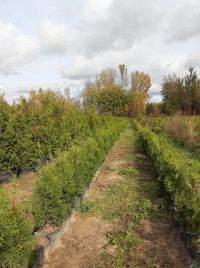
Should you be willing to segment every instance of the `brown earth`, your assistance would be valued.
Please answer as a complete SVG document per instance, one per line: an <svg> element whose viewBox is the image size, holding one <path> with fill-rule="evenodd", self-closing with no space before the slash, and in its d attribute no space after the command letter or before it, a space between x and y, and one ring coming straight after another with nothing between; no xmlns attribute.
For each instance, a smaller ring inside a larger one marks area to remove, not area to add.
<svg viewBox="0 0 200 268"><path fill-rule="evenodd" d="M35 240L36 242L33 248L33 250L38 250L48 245L50 242L47 238L39 236L35 236Z"/></svg>
<svg viewBox="0 0 200 268"><path fill-rule="evenodd" d="M28 174L20 176L16 181L15 190L12 182L8 184L5 185L5 186L8 190L10 196L11 196L12 198L14 190L16 192L15 199L16 203L18 203L22 201L23 200L30 200L31 198L33 188L36 178L36 174L33 172L28 173Z"/></svg>
<svg viewBox="0 0 200 268"><path fill-rule="evenodd" d="M108 243L107 232L113 229L115 224L101 219L101 217L97 215L90 217L84 218L80 216L79 212L75 213L74 221L70 223L68 231L62 236L60 247L52 251L47 261L41 268L63 268L100 267L97 262L105 244ZM179 235L176 230L169 221L158 220L154 221L149 219L142 222L139 227L136 235L144 241L138 249L136 255L139 263L144 263L144 265L136 267L174 267L181 268L188 267L187 262L189 255L183 244L179 239ZM93 181L91 186L87 193L86 198L92 200L98 199L103 195L105 190L109 188L114 183L120 182L123 178L118 172L120 167L127 165L126 159L129 158L132 153L132 145L121 139L116 142L106 160L100 169L100 171ZM139 172L147 179L152 179L148 171L148 164L144 155L137 155ZM156 258L163 259L162 263L167 263L163 266L146 266L145 264L147 259ZM115 247L111 247L109 251L115 251Z"/></svg>

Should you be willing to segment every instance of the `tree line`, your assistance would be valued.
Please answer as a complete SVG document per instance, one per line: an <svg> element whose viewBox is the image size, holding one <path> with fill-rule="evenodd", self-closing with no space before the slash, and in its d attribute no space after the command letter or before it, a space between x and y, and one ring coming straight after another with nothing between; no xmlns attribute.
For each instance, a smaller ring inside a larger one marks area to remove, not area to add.
<svg viewBox="0 0 200 268"><path fill-rule="evenodd" d="M200 80L194 67L189 67L189 73L184 77L178 77L175 73L163 76L162 88L160 92L163 98L162 103L154 103L150 101L149 90L152 84L149 74L138 71L128 73L127 68L124 64L120 64L118 70L111 68L103 69L100 74L96 75L94 81L87 81L79 99L74 99L70 98L69 89L66 89L66 97L65 97L50 90L48 94L55 95L54 97L64 103L65 110L72 110L72 107L76 107L79 111L91 111L97 114L102 114L107 113L116 116L131 117L135 117L139 115L158 115L163 114L172 115L176 114L189 115L200 114ZM27 106L25 110L29 112L30 107L34 107L37 111L38 97L42 94L41 88L38 96L33 90L27 103L25 98L21 97L18 103L14 102L11 106L5 102L3 96L0 96L0 112L4 114L3 119L6 115L5 110L16 110L24 110L23 106ZM49 100L45 107L49 107Z"/></svg>

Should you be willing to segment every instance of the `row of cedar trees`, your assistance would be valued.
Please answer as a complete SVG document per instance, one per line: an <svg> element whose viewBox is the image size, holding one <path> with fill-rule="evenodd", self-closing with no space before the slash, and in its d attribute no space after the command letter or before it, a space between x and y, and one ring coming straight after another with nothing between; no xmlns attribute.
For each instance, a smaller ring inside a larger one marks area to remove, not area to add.
<svg viewBox="0 0 200 268"><path fill-rule="evenodd" d="M98 75L95 78L95 82L93 83L90 82L86 84L86 88L83 92L83 101L82 103L85 110L94 110L98 114L107 113L111 114L115 116L122 116L131 117L146 113L146 104L149 97L148 92L151 86L151 80L149 75L142 72L137 71L131 73L130 77L128 76L127 69L124 64L119 66L120 77L117 77L117 73L115 69L108 68L104 70Z"/></svg>
<svg viewBox="0 0 200 268"><path fill-rule="evenodd" d="M147 104L147 114L162 114L160 113L171 115L191 115L200 114L200 80L197 75L196 71L193 67L189 67L189 73L184 77L179 77L175 74L164 76L163 80L161 93L163 97L163 100L161 104L151 103Z"/></svg>

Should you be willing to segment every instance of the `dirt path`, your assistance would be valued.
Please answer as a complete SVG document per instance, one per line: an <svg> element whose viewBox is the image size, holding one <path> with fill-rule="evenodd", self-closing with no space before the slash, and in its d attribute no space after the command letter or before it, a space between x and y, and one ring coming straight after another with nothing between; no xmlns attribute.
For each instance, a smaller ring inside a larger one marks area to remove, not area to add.
<svg viewBox="0 0 200 268"><path fill-rule="evenodd" d="M73 222L69 226L69 230L62 236L60 247L53 251L47 261L41 268L49 268L108 267L179 267L181 268L188 267L188 253L179 238L177 231L173 228L168 215L163 209L161 198L155 193L157 189L149 172L148 162L144 155L138 152L137 147L133 155L135 139L133 137L133 129L127 128L121 135L119 140L115 144L87 193L86 199L83 203L81 210L76 212Z"/></svg>

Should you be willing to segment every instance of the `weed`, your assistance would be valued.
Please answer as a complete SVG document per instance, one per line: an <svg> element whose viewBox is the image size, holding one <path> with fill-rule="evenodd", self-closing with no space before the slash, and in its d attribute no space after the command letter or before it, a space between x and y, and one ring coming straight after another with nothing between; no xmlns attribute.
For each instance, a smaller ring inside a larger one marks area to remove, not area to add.
<svg viewBox="0 0 200 268"><path fill-rule="evenodd" d="M92 201L88 200L84 200L81 204L79 208L78 209L82 217L86 217L90 215L90 216L95 214L98 210L99 200Z"/></svg>
<svg viewBox="0 0 200 268"><path fill-rule="evenodd" d="M119 173L120 174L126 176L131 176L136 174L136 171L133 169L132 168L128 169L121 167Z"/></svg>

